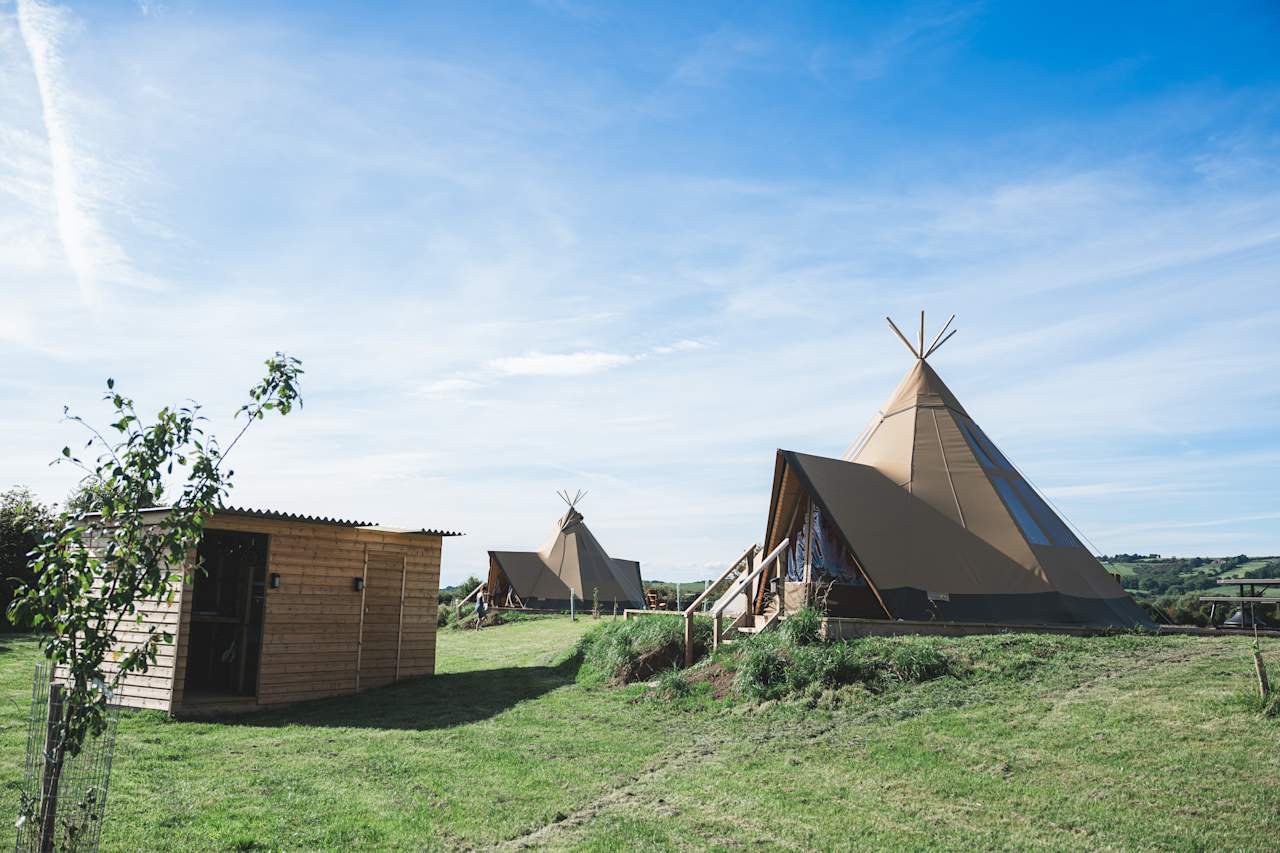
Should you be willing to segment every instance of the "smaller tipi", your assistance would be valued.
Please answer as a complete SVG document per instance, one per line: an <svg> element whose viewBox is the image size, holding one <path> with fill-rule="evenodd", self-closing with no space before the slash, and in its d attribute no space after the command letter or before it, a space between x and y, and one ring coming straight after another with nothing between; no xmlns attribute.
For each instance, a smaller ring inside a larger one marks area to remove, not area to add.
<svg viewBox="0 0 1280 853"><path fill-rule="evenodd" d="M559 496L568 504L568 511L558 520L549 540L537 552L489 551L490 567L487 583L491 601L497 605L542 610L569 610L571 590L579 608L590 607L593 597L603 609L611 609L615 603L619 609L640 609L645 608L640 566L637 561L611 558L588 528L577 505L585 495L581 491L571 499L566 491Z"/></svg>

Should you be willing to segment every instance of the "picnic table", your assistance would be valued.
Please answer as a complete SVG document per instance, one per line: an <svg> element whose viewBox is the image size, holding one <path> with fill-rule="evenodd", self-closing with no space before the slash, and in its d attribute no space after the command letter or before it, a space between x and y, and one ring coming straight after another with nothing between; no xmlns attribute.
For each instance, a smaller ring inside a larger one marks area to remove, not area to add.
<svg viewBox="0 0 1280 853"><path fill-rule="evenodd" d="M1239 589L1239 595L1232 596L1214 595L1200 597L1200 603L1211 603L1210 623L1212 623L1218 603L1227 603L1240 605L1240 628L1246 627L1243 610L1245 605L1249 605L1249 622L1252 626L1256 621L1254 616L1255 606L1259 604L1268 605L1276 605L1280 615L1280 595L1272 596L1265 595L1269 588L1280 588L1280 578L1219 578L1218 585L1236 585ZM1237 626L1224 623L1224 627L1237 627Z"/></svg>

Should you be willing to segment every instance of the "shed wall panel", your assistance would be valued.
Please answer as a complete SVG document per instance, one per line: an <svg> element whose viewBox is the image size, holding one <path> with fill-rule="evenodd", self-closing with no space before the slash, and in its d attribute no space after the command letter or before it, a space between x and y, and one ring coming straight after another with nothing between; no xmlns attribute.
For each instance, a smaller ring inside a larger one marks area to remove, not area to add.
<svg viewBox="0 0 1280 853"><path fill-rule="evenodd" d="M322 524L231 516L209 518L206 529L268 534L268 574L280 574L280 588L267 588L256 700L246 699L247 705L270 705L355 693L361 656L362 609L367 605L364 651L373 655L359 689L390 683L396 679L435 673L436 627L442 536L419 534L403 534ZM178 581L171 601L146 601L139 606L140 622L128 622L120 635L122 649L145 640L151 628L174 635L175 642L159 645L157 663L147 674L128 676L120 686L119 701L129 707L182 711L192 587ZM375 567L394 568L395 584L386 577L364 595L353 587L354 578L366 579L366 553Z"/></svg>

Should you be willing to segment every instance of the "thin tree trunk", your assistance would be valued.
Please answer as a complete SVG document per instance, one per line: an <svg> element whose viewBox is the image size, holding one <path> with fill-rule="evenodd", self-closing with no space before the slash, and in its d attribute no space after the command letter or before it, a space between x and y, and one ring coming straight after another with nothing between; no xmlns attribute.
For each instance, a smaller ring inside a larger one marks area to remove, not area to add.
<svg viewBox="0 0 1280 853"><path fill-rule="evenodd" d="M1258 679L1260 693L1263 700L1267 699L1270 693L1270 686L1267 671L1262 657L1259 650L1255 649L1253 653L1256 671Z"/></svg>

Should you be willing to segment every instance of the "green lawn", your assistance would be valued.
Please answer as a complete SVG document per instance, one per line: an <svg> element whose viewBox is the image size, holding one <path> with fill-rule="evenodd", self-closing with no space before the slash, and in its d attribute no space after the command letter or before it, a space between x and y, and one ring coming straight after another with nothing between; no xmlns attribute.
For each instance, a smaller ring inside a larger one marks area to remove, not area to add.
<svg viewBox="0 0 1280 853"><path fill-rule="evenodd" d="M965 638L956 647L997 642L1008 656L1009 667L962 683L947 678L877 694L851 693L832 708L654 700L642 685L619 690L577 680L565 653L592 621L550 618L472 632L441 631L438 676L354 697L221 722L175 722L156 714L131 714L121 722L104 845L105 850L406 849L512 846L589 849L738 847L813 848L1273 849L1280 834L1280 726L1235 699L1251 686L1252 666L1245 638L1121 637L1080 639L1055 637ZM0 774L6 815L14 812L36 646L23 637L4 639L0 662ZM1263 652L1280 664L1280 641L1266 641Z"/></svg>

